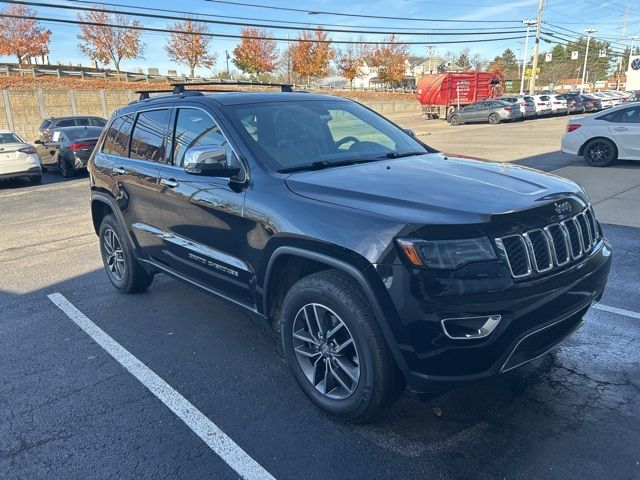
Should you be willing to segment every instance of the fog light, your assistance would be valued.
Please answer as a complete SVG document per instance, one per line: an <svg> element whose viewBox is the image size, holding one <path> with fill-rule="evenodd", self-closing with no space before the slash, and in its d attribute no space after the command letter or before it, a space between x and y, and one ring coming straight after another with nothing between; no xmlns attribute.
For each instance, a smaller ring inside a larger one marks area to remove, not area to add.
<svg viewBox="0 0 640 480"><path fill-rule="evenodd" d="M501 319L501 315L493 315L489 316L468 317L443 319L441 322L443 330L446 336L452 339L460 339L464 340L484 338L490 334L497 326Z"/></svg>

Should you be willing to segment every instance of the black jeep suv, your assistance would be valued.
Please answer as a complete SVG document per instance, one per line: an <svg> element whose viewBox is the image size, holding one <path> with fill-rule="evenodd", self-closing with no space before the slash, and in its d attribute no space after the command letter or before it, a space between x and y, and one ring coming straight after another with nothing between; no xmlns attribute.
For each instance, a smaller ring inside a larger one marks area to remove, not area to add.
<svg viewBox="0 0 640 480"><path fill-rule="evenodd" d="M437 382L476 379L508 371L544 354L578 328L590 305L601 298L610 269L611 251L584 192L570 180L518 166L443 155L418 140L411 134L360 104L342 98L298 92L203 93L177 88L174 94L141 99L113 113L89 162L92 216L108 278L122 292L140 292L148 287L156 273L165 273L202 288L266 320L278 330L289 367L304 393L328 415L352 421L366 421L391 404L407 385L414 391L427 391Z"/></svg>

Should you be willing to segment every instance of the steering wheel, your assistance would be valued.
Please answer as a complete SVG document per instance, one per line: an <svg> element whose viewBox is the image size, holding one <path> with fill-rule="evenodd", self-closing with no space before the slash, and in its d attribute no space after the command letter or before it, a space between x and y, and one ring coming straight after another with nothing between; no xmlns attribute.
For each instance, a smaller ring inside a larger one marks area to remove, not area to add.
<svg viewBox="0 0 640 480"><path fill-rule="evenodd" d="M359 143L360 141L359 139L353 136L346 136L336 142L336 147L339 148L346 143L351 142L355 143Z"/></svg>

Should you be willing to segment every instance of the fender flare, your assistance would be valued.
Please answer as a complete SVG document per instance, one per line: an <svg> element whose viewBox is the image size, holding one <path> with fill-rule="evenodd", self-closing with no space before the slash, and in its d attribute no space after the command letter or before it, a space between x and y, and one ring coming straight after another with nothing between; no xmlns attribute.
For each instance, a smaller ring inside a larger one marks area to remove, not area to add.
<svg viewBox="0 0 640 480"><path fill-rule="evenodd" d="M132 248L136 249L136 243L134 242L129 229L127 228L125 220L121 210L118 205L116 200L111 196L101 192L94 191L91 195L91 199L92 211L93 212L93 206L94 202L100 202L107 205L115 216L118 222L122 227ZM99 226L93 226L99 229Z"/></svg>
<svg viewBox="0 0 640 480"><path fill-rule="evenodd" d="M364 293L373 310L374 315L383 333L386 342L399 368L405 375L409 370L405 360L400 350L397 340L388 323L388 318L378 300L370 284L361 271L353 265L347 262L327 255L297 247L287 246L282 246L275 249L270 258L267 266L263 284L263 291L268 293L268 287L271 277L271 271L274 264L278 257L285 254L310 259L342 271L352 277L358 284ZM267 295L263 295L263 312L268 312L268 302Z"/></svg>

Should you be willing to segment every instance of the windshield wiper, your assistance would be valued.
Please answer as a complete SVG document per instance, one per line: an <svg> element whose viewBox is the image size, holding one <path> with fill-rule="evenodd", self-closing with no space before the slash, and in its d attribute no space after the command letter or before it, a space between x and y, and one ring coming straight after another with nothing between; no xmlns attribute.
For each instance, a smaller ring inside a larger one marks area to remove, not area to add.
<svg viewBox="0 0 640 480"><path fill-rule="evenodd" d="M430 152L424 151L415 151L403 152L391 151L380 157L378 158L386 158L393 159L407 157L412 156L423 155L428 153Z"/></svg>
<svg viewBox="0 0 640 480"><path fill-rule="evenodd" d="M351 160L346 160L334 162L330 162L325 160L321 161L316 161L311 163L292 167L285 168L277 170L278 173L289 173L301 171L308 171L319 170L327 168L372 162L379 161L379 159L349 159Z"/></svg>

